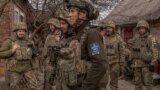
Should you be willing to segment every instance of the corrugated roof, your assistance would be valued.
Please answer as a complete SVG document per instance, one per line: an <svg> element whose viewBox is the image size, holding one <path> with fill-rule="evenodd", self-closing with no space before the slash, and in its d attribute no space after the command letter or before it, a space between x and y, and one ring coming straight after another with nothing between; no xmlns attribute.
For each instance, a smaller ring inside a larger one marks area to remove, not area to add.
<svg viewBox="0 0 160 90"><path fill-rule="evenodd" d="M114 21L119 25L133 23L137 22L137 21L142 19L149 20L155 20L159 18L160 16L160 0L123 0L120 4L115 7L115 9L113 9L111 13L105 18L105 21L109 20L113 20Z"/></svg>

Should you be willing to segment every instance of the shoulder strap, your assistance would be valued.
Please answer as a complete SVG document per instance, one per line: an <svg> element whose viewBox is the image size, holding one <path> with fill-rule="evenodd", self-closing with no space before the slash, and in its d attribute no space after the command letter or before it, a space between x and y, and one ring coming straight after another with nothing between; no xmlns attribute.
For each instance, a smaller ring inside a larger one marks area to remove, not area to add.
<svg viewBox="0 0 160 90"><path fill-rule="evenodd" d="M146 45L147 43L147 47L150 51L151 49L151 41L152 35L149 35L145 41Z"/></svg>
<svg viewBox="0 0 160 90"><path fill-rule="evenodd" d="M81 37L81 36L86 32L82 30L89 24L89 21L84 22L81 26L78 27L76 31L78 32L76 36L73 38L75 39L79 41L80 41Z"/></svg>

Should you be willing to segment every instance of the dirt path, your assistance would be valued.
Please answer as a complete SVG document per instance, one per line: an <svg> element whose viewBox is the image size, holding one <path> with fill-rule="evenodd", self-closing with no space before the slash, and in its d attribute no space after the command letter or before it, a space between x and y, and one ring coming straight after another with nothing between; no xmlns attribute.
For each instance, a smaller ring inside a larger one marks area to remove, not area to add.
<svg viewBox="0 0 160 90"><path fill-rule="evenodd" d="M134 88L135 86L130 82L123 80L119 80L119 89L117 90L134 90ZM4 82L4 78L0 78L0 90L6 90L6 88ZM154 86L154 90L160 90L160 85L155 87ZM111 90L108 85L107 90ZM146 90L145 88L144 90Z"/></svg>

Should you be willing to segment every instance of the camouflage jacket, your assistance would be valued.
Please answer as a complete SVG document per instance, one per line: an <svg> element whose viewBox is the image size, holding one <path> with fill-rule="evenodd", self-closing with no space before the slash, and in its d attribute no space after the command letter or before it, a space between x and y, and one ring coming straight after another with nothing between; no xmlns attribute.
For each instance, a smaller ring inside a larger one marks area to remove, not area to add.
<svg viewBox="0 0 160 90"><path fill-rule="evenodd" d="M124 62L125 58L125 44L123 40L120 35L116 34L114 34L110 36L105 36L104 40L106 53L107 57L108 61L109 59L109 64L117 63L122 62Z"/></svg>
<svg viewBox="0 0 160 90"><path fill-rule="evenodd" d="M146 50L150 49L152 53L152 58L151 62L153 62L157 61L158 55L157 43L156 40L157 42L156 38L149 34L143 36L139 36L132 39L131 44L132 48L131 52L131 56L134 62L134 67L142 67L148 65L148 63L146 63L142 60L140 59L142 58L139 58L135 59L137 58L134 59L135 56L138 57L138 56L141 57L141 55L145 52L143 52L146 48ZM139 54L137 50L137 53L134 53L134 48L140 49ZM148 47L145 47L146 46Z"/></svg>
<svg viewBox="0 0 160 90"><path fill-rule="evenodd" d="M76 31L76 35L75 39L80 43L80 60L81 58L80 64L79 64L82 69L81 69L83 73L84 71L84 74L87 70L88 69L91 67L91 63L94 62L108 63L107 62L107 60L104 48L103 36L96 30L95 29L91 29L88 24L85 23L80 26L82 27L77 27L79 28L75 29Z"/></svg>
<svg viewBox="0 0 160 90"><path fill-rule="evenodd" d="M46 39L45 42L44 48L43 51L43 57L44 59L48 58L48 46L59 46L60 45L59 42L60 44L60 39L59 35L51 34L49 34Z"/></svg>
<svg viewBox="0 0 160 90"><path fill-rule="evenodd" d="M20 45L20 49L21 47L25 47L28 48L28 45L32 43L32 42L25 38L26 39L19 39L15 36L11 36L10 38L5 41L4 42L1 47L0 50L0 57L5 58L9 59L8 60L7 65L7 70L18 72L24 71L31 70L32 66L31 67L31 62L30 60L25 63L21 63L17 60L15 56L16 56L16 53L13 53L12 50L12 44L14 43L18 43L16 44ZM17 53L17 50L16 51Z"/></svg>

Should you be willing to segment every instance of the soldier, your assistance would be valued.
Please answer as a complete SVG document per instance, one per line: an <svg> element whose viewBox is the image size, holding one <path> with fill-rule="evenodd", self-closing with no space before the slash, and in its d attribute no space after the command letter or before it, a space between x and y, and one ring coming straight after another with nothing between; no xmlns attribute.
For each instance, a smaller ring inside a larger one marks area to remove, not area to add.
<svg viewBox="0 0 160 90"><path fill-rule="evenodd" d="M124 64L125 56L125 44L120 35L116 33L116 27L114 22L112 21L108 21L104 27L104 31L106 31L105 38L105 43L104 41L105 45L107 58L109 61L110 77L111 78L110 85L111 90L118 90L118 79L120 71L120 65L123 64Z"/></svg>
<svg viewBox="0 0 160 90"><path fill-rule="evenodd" d="M135 85L135 90L143 90L143 85L146 86L147 90L152 90L152 75L150 71L149 72L149 67L153 67L151 66L155 65L158 55L157 45L155 37L153 37L150 33L150 28L148 22L144 20L142 20L137 23L136 30L138 30L139 36L136 37L132 39L131 46L131 54L133 62L134 72Z"/></svg>
<svg viewBox="0 0 160 90"><path fill-rule="evenodd" d="M58 19L56 18L51 18L50 20L49 18L48 24L51 32L50 33L47 37L45 42L43 54L44 55L43 57L45 60L44 79L44 90L52 90L53 88L53 82L55 81L51 80L51 78L53 79L56 77L52 77L51 74L56 73L52 71L54 71L54 67L52 63L51 59L54 59L49 56L49 52L48 48L51 46L58 46L58 44L60 40L60 34L61 32L59 28L60 28L60 23Z"/></svg>
<svg viewBox="0 0 160 90"><path fill-rule="evenodd" d="M107 70L107 65L108 63L106 59L106 55L104 49L103 38L98 31L90 29L89 24L90 20L93 20L97 18L99 14L98 15L98 10L96 10L91 1L79 0L75 0L71 2L69 2L68 6L67 6L69 10L68 9L69 22L72 27L74 27L75 33L76 31L76 35L73 41L78 42L79 42L81 46L80 51L81 49L81 59L88 62L88 70L87 68L85 79L83 76L82 89L83 90L95 90L99 89L99 83L105 74ZM91 65L89 66L89 61Z"/></svg>
<svg viewBox="0 0 160 90"><path fill-rule="evenodd" d="M71 45L72 37L74 34L74 33L70 28L69 21L68 23L66 12L61 12L58 18L59 18L62 32L61 41L60 41L61 43L60 48L61 48L59 52L59 56L60 56L58 61L59 71L58 77L59 76L58 80L59 86L56 87L56 90L60 90L61 87L62 89L63 90L76 90L73 88L73 86L74 88L77 83L77 79L76 66L76 46L72 47L74 46Z"/></svg>
<svg viewBox="0 0 160 90"><path fill-rule="evenodd" d="M10 37L10 38L5 41L0 49L0 57L9 59L8 60L7 65L7 72L9 72L9 76L10 80L9 85L9 90L22 90L22 88L25 89L25 87L21 87L23 88L19 87L22 86L21 81L23 81L25 85L26 87L27 85L27 90L38 90L38 83L35 75L33 71L32 72L32 67L31 62L33 58L32 57L32 51L30 47L28 46L32 45L32 43L31 41L27 39L26 35L27 29L27 27L25 23L18 23L15 27L14 31L14 35Z"/></svg>
<svg viewBox="0 0 160 90"><path fill-rule="evenodd" d="M108 83L109 79L109 65L107 66L108 68L105 75L101 80L99 84L100 90L106 90L106 87ZM104 29L104 23L102 23L101 25L100 23L98 30L103 37L103 43L106 44L106 42L104 41L106 41L105 37L106 31ZM105 46L104 44L104 48L107 48Z"/></svg>

